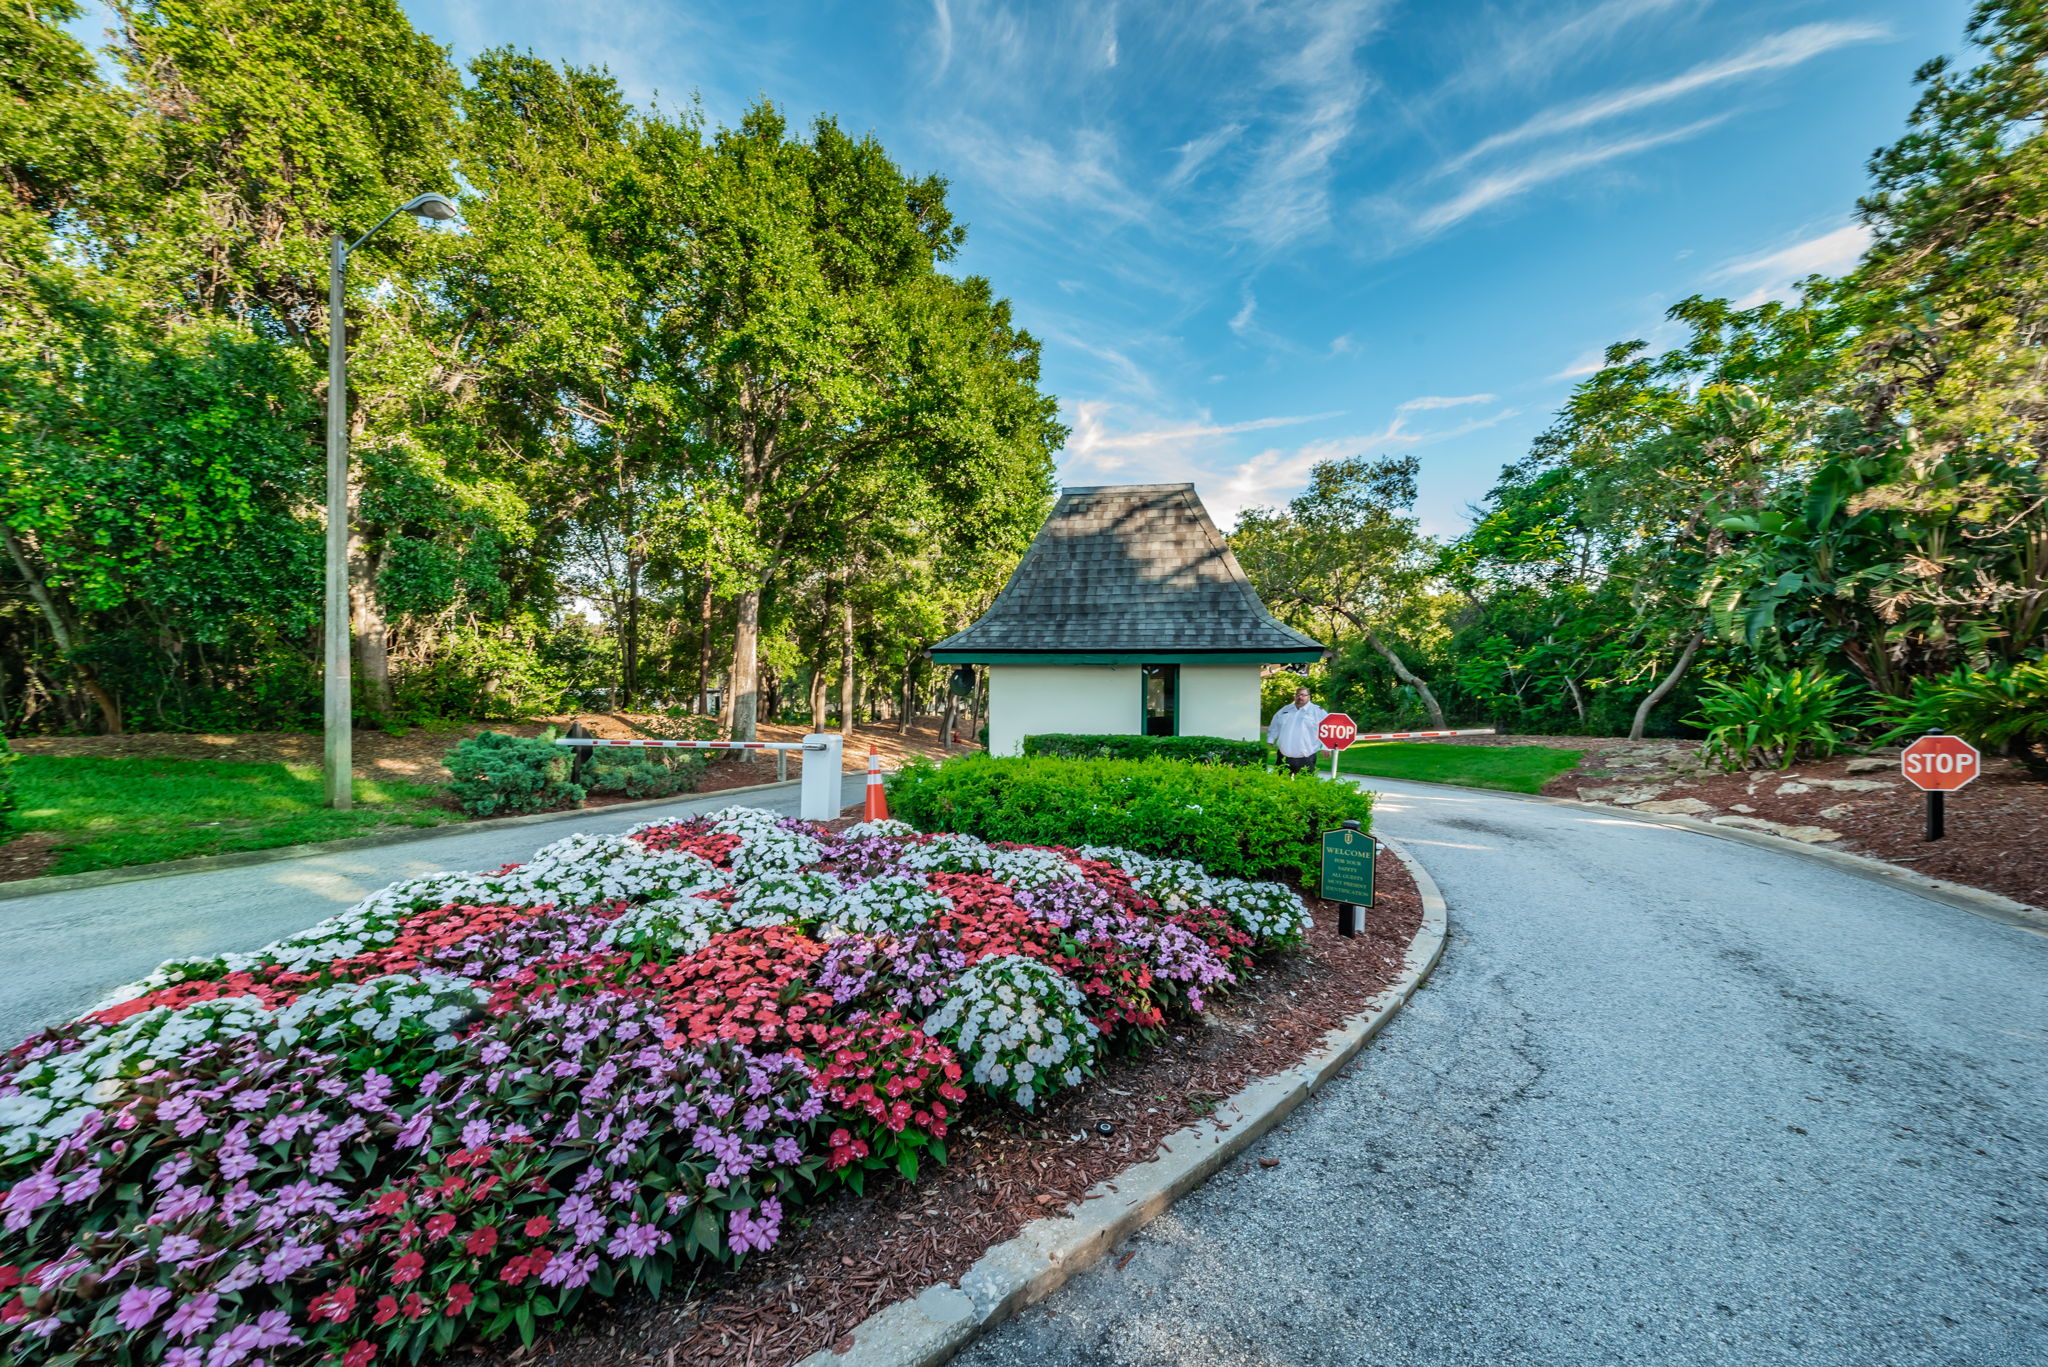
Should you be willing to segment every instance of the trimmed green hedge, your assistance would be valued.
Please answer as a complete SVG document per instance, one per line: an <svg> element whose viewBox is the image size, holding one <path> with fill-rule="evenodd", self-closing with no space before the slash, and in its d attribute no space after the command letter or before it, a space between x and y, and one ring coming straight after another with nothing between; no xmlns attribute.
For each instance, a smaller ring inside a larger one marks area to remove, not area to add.
<svg viewBox="0 0 2048 1367"><path fill-rule="evenodd" d="M1021 750L1025 757L1144 759L1166 759L1231 766L1263 767L1269 760L1264 743L1204 736L1109 735L1050 733L1024 737Z"/></svg>
<svg viewBox="0 0 2048 1367"><path fill-rule="evenodd" d="M1350 784L1296 780L1260 770L1159 760L1008 758L968 755L937 765L925 760L909 763L887 781L891 813L925 831L959 831L987 839L1076 847L1091 844L1119 846L1150 855L1194 860L1221 877L1266 878L1295 875L1312 891L1319 883L1320 835L1353 818L1370 827L1372 795Z"/></svg>

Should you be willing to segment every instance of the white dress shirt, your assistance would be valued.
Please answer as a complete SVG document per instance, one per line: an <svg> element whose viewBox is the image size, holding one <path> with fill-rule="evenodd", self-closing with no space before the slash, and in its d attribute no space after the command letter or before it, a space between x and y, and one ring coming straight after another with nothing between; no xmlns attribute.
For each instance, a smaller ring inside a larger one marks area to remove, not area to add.
<svg viewBox="0 0 2048 1367"><path fill-rule="evenodd" d="M1291 702L1280 709L1273 717L1268 730L1268 740L1275 744L1280 754L1296 758L1314 756L1322 749L1319 733L1320 722L1330 714L1312 701L1302 707Z"/></svg>

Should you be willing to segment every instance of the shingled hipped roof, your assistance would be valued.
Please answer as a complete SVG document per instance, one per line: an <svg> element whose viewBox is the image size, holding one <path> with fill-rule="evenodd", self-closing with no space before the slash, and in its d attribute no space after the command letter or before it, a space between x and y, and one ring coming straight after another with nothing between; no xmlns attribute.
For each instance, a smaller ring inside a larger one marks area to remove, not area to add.
<svg viewBox="0 0 2048 1367"><path fill-rule="evenodd" d="M1052 661L1052 657L1162 663L1207 658L1255 661L1307 661L1321 657L1323 645L1277 621L1265 608L1190 483L1067 488L997 600L980 620L931 648L933 659L948 662Z"/></svg>

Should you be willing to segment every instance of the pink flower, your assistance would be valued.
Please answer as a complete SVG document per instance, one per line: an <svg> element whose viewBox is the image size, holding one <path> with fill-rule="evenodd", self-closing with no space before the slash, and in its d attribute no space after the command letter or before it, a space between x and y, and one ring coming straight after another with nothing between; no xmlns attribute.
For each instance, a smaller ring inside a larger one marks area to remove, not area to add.
<svg viewBox="0 0 2048 1367"><path fill-rule="evenodd" d="M209 1292L186 1298L180 1303L163 1328L165 1333L181 1340L189 1340L209 1327L216 1320L219 1298L216 1294Z"/></svg>
<svg viewBox="0 0 2048 1367"><path fill-rule="evenodd" d="M154 1321L173 1293L168 1287L153 1286L149 1287L137 1286L129 1289L121 1297L117 1312L117 1322L122 1329L131 1332L142 1329Z"/></svg>

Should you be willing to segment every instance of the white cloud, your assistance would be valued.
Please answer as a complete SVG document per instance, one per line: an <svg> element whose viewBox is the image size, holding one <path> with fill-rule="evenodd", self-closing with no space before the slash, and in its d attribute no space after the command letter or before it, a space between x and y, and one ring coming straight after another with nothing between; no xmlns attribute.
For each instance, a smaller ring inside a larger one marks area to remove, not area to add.
<svg viewBox="0 0 2048 1367"><path fill-rule="evenodd" d="M1293 97L1288 113L1271 120L1252 175L1241 185L1231 225L1253 242L1270 250L1321 230L1329 221L1331 162L1351 136L1368 88L1368 80L1355 54L1374 24L1379 6L1375 0L1355 0L1344 4L1326 3L1307 12L1312 28L1267 69L1263 108L1281 108Z"/></svg>
<svg viewBox="0 0 2048 1367"><path fill-rule="evenodd" d="M1695 136L1725 120L1725 114L1670 131L1586 146L1570 152L1545 154L1523 163L1478 176L1461 191L1415 217L1410 226L1415 235L1428 236L1453 225L1493 205L1518 196L1537 186L1610 161Z"/></svg>
<svg viewBox="0 0 2048 1367"><path fill-rule="evenodd" d="M1537 19L1510 21L1496 44L1480 47L1479 54L1448 87L1451 92L1477 88L1495 89L1504 83L1522 83L1550 77L1555 70L1580 54L1613 44L1627 25L1672 9L1697 5L1702 0L1601 0L1567 19L1557 19L1555 0L1546 0Z"/></svg>
<svg viewBox="0 0 2048 1367"><path fill-rule="evenodd" d="M1846 272L1859 261L1872 240L1871 230L1861 223L1852 223L1805 239L1776 250L1724 263L1708 277L1713 280L1750 282L1751 290L1737 301L1739 307L1750 308L1774 298L1789 300L1794 295L1793 284L1811 275L1836 275Z"/></svg>
<svg viewBox="0 0 2048 1367"><path fill-rule="evenodd" d="M1462 396L1421 396L1401 403L1397 411L1401 412L1444 409L1478 403L1493 403L1498 396L1490 393L1482 393Z"/></svg>
<svg viewBox="0 0 2048 1367"><path fill-rule="evenodd" d="M938 55L932 75L933 80L943 77L950 67L953 53L953 26L949 0L933 0L934 19L933 44Z"/></svg>
<svg viewBox="0 0 2048 1367"><path fill-rule="evenodd" d="M1472 420L1451 429L1431 432L1407 431L1405 419L1398 415L1383 429L1367 434L1314 440L1293 449L1267 448L1240 464L1212 486L1201 490L1204 502L1220 525L1230 526L1246 508L1283 504L1304 487L1315 464L1361 454L1372 455L1387 448L1427 446L1496 425L1520 412L1509 408L1486 418Z"/></svg>
<svg viewBox="0 0 2048 1367"><path fill-rule="evenodd" d="M1177 154L1177 162L1161 184L1168 191L1180 189L1192 181L1207 165L1216 154L1238 138L1244 131L1245 125L1239 122L1230 122L1173 149Z"/></svg>
<svg viewBox="0 0 2048 1367"><path fill-rule="evenodd" d="M1229 436L1339 417L1341 412L1269 417L1221 424L1206 420L1163 424L1135 429L1112 430L1112 405L1086 400L1075 405L1071 418L1071 432L1062 455L1062 468L1095 476L1131 472L1161 478L1186 478L1186 457L1195 448Z"/></svg>
<svg viewBox="0 0 2048 1367"><path fill-rule="evenodd" d="M1563 368L1546 379L1553 381L1580 378L1595 373L1605 366L1604 350L1596 349L1584 352Z"/></svg>
<svg viewBox="0 0 2048 1367"><path fill-rule="evenodd" d="M1328 356L1334 357L1356 353L1359 348L1353 334L1346 333L1333 339L1329 345Z"/></svg>
<svg viewBox="0 0 2048 1367"><path fill-rule="evenodd" d="M1754 74L1793 67L1842 46L1890 38L1890 31L1882 26L1862 23L1814 23L1791 29L1763 40L1732 56L1701 64L1676 77L1664 81L1641 85L1544 111L1516 127L1487 138L1438 168L1436 175L1452 173L1501 148L1576 130Z"/></svg>
<svg viewBox="0 0 2048 1367"><path fill-rule="evenodd" d="M1255 324L1256 298L1248 287L1242 292L1242 304L1238 311L1229 321L1230 330L1241 338L1248 338L1257 330Z"/></svg>

